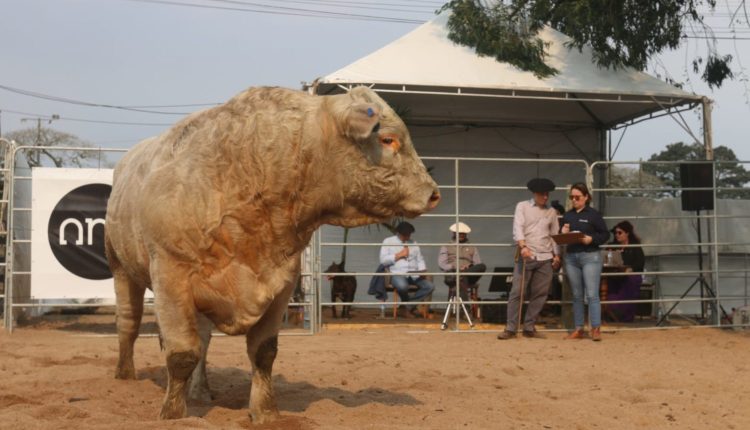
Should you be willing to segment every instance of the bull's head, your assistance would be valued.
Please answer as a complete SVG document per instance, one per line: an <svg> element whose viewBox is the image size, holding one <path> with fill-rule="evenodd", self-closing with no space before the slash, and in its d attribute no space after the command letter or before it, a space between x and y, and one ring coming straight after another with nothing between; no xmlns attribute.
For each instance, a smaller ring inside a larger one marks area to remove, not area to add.
<svg viewBox="0 0 750 430"><path fill-rule="evenodd" d="M358 87L343 95L330 96L329 106L337 129L337 152L342 158L335 161L345 168L340 171L340 178L343 182L344 200L340 219L330 219L330 223L348 226L362 224L362 217L368 222L380 221L396 216L414 217L433 209L439 202L440 196L437 186L418 157L405 124L383 99L367 87Z"/></svg>

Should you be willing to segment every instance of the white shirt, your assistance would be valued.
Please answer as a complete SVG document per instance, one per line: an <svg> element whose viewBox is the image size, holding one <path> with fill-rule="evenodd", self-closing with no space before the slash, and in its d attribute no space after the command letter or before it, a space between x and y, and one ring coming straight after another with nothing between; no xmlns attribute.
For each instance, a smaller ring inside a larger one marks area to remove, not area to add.
<svg viewBox="0 0 750 430"><path fill-rule="evenodd" d="M404 274L412 272L426 271L426 264L419 248L413 240L409 240L406 242L402 242L398 235L394 235L385 239L380 251L380 263L387 267L392 274ZM404 245L409 247L409 254L407 258L403 258L396 261L395 255L403 250ZM419 275L411 277L416 279Z"/></svg>
<svg viewBox="0 0 750 430"><path fill-rule="evenodd" d="M559 229L559 225L556 210L548 206L540 207L532 199L524 201L518 203L516 207L513 222L513 238L516 243L523 240L528 248L532 251L536 260L541 261L552 259L554 255L559 255L558 247L550 236L558 233Z"/></svg>

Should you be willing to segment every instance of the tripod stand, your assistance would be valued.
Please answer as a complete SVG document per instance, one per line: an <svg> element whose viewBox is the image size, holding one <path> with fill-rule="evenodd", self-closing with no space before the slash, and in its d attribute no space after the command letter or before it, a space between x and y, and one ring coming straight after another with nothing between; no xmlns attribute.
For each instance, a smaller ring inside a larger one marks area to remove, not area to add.
<svg viewBox="0 0 750 430"><path fill-rule="evenodd" d="M445 330L447 327L447 322L450 315L451 311L456 315L456 325L457 329L460 321L460 314L461 308L471 328L475 327L474 325L463 300L460 295L455 293L449 298L449 302L444 315L441 326L441 330Z"/></svg>
<svg viewBox="0 0 750 430"><path fill-rule="evenodd" d="M703 300L706 292L711 298L716 299L715 292L707 282L703 272L702 236L701 231L701 226L700 209L696 210L698 247L697 253L699 273L698 276L681 296L659 320L655 326L661 325L676 307L690 292L696 285L700 285L701 309L701 320L705 320L706 304ZM719 305L724 317L728 319L729 317L723 306ZM716 303L711 301L712 312L716 314Z"/></svg>

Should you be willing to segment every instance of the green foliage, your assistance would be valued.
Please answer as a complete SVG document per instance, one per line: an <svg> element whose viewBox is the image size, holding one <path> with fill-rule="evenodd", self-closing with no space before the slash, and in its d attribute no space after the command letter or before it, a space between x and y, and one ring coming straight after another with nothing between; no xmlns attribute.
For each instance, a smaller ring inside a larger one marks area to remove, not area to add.
<svg viewBox="0 0 750 430"><path fill-rule="evenodd" d="M449 37L453 42L464 46L473 47L480 56L492 56L499 61L509 63L523 70L532 71L538 78L544 78L556 74L557 70L547 65L544 61L546 44L535 35L539 27L530 27L525 14L513 13L512 9L501 3L495 5L491 7L484 7L476 1L454 0L446 4L441 10L450 9L454 11L448 21Z"/></svg>
<svg viewBox="0 0 750 430"><path fill-rule="evenodd" d="M608 171L608 182L610 188L623 188L629 190L621 191L615 191L608 193L609 196L626 197L645 197L652 198L657 197L662 193L654 191L649 191L649 189L654 189L665 188L661 179L653 174L646 171L642 168L636 168L628 166L622 166L612 165Z"/></svg>
<svg viewBox="0 0 750 430"><path fill-rule="evenodd" d="M748 186L750 182L750 173L745 168L743 164L737 162L737 157L731 149L723 146L714 148L714 157L717 162L717 183L719 187L730 187L738 190L718 190L718 198L724 198L750 199L750 189L741 189Z"/></svg>
<svg viewBox="0 0 750 430"><path fill-rule="evenodd" d="M707 60L701 76L704 81L708 83L709 88L720 87L724 79L729 79L733 78L733 73L728 65L731 63L732 57L730 54L720 58L713 53L711 53ZM700 73L700 68L703 61L701 57L698 57L693 60L693 71L696 73Z"/></svg>
<svg viewBox="0 0 750 430"><path fill-rule="evenodd" d="M444 5L440 11L450 10L452 13L448 21L449 37L455 43L475 48L480 55L490 56L541 77L551 76L557 71L545 64L545 44L538 36L538 31L546 24L572 38L569 47L580 49L588 45L593 48L594 62L601 67L618 69L626 66L644 71L650 58L666 50L676 49L681 43L685 28L697 27L710 34L699 9L702 5L715 8L715 0L537 0L503 0L491 1L469 0L453 0ZM714 38L707 60L697 56L692 66L711 87L720 87L725 79L733 77L730 67L731 55L721 56L716 53Z"/></svg>
<svg viewBox="0 0 750 430"><path fill-rule="evenodd" d="M733 151L725 146L719 146L714 149L714 158L716 162L716 183L718 188L730 187L736 190L720 190L716 193L719 198L736 199L750 199L750 190L744 188L750 181L750 174L738 160ZM699 143L694 143L689 145L682 142L667 145L665 150L651 156L648 161L696 161L705 160L705 151L703 145ZM665 186L679 188L680 182L679 164L645 164L643 170L661 179ZM666 195L677 196L679 191L670 191Z"/></svg>

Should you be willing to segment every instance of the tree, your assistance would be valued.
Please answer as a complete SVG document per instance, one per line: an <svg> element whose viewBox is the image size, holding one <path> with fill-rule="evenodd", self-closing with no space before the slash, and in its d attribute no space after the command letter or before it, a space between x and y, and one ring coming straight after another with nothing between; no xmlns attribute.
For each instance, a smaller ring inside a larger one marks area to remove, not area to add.
<svg viewBox="0 0 750 430"><path fill-rule="evenodd" d="M738 160L733 151L725 146L714 147L714 157L717 162L716 169L716 187L742 188L750 182L750 174ZM682 142L667 145L665 150L651 156L648 161L696 161L705 160L705 147L699 143L695 143L688 145ZM643 169L657 177L667 186L676 188L680 187L680 181L679 164L646 164ZM719 190L717 194L719 198L742 199L750 199L750 190L735 191L729 190ZM677 191L671 191L666 194L673 196L677 196Z"/></svg>
<svg viewBox="0 0 750 430"><path fill-rule="evenodd" d="M606 68L632 67L638 70L645 70L649 59L665 51L679 48L688 32L697 33L696 37L705 38L708 42L706 55L696 55L692 62L693 71L712 88L721 86L725 79L734 78L731 68L732 56L719 54L717 47L717 40L711 28L706 24L701 10L705 5L713 11L717 0L600 0L594 1L572 0L452 0L444 5L440 11L451 10L452 14L448 20L449 38L458 44L474 48L478 54L512 64L524 71L530 71L542 78L556 74L557 70L545 63L545 44L537 35L546 24L572 38L569 47L581 50L586 44L592 47L596 64ZM737 26L736 14L746 6L743 0L731 20L730 28Z"/></svg>
<svg viewBox="0 0 750 430"><path fill-rule="evenodd" d="M653 174L646 171L642 168L636 168L628 166L611 165L608 172L609 188L626 188L626 191L615 191L607 194L611 196L626 197L649 197L653 198L658 196L661 192L648 191L648 189L653 189L664 188L664 184L661 179Z"/></svg>
<svg viewBox="0 0 750 430"><path fill-rule="evenodd" d="M38 150L28 149L22 150L29 167L38 167L51 164L57 167L64 167L68 166L83 167L110 166L106 156L95 151L95 147L74 135L39 126L20 130L6 134L5 138L15 142L21 146L36 146L45 148ZM82 150L64 150L64 148L92 148L92 151Z"/></svg>

